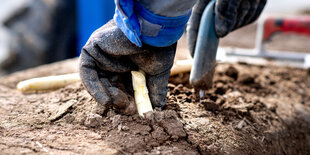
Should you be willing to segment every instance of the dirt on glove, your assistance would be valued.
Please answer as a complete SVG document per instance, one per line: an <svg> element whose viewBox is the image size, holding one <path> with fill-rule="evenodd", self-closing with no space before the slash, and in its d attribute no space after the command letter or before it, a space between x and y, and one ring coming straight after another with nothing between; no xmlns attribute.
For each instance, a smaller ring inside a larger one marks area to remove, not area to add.
<svg viewBox="0 0 310 155"><path fill-rule="evenodd" d="M153 113L147 113L144 120L137 115L131 116L122 115L111 109L102 115L94 113L100 108L83 87L81 83L77 83L58 90L47 92L40 92L32 94L22 94L14 88L18 81L34 77L75 72L76 68L67 66L75 66L76 60L67 61L16 73L0 79L0 152L4 154L42 154L46 153L57 154L128 154L132 153L141 154L310 154L310 76L307 70L283 67L265 66L257 66L245 64L219 64L216 68L213 88L207 91L200 104L194 90L188 85L188 74L179 75L170 79L169 90L167 97L167 106L163 111L157 110Z"/></svg>

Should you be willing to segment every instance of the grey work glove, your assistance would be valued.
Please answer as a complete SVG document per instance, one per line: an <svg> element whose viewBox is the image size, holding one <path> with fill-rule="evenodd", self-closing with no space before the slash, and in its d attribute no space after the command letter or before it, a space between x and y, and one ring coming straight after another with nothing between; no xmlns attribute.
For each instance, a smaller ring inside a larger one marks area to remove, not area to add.
<svg viewBox="0 0 310 155"><path fill-rule="evenodd" d="M81 80L83 84L92 97L97 101L99 105L105 106L111 106L125 114L134 114L136 109L132 109L134 102L131 75L130 71L141 69L146 73L147 86L152 104L157 107L163 107L166 103L166 99L168 80L170 74L170 70L173 64L176 48L176 44L168 47L155 47L144 44L141 48L130 42L122 32L115 24L112 19L110 22L94 32L82 50L79 63Z"/></svg>
<svg viewBox="0 0 310 155"><path fill-rule="evenodd" d="M216 4L215 26L216 33L218 37L224 37L229 33L237 29L249 24L253 22L258 18L262 11L265 5L267 0L217 0ZM201 19L202 14L207 5L211 0L199 0L194 7L191 17L188 23L187 30L187 34L188 36L187 41L192 57L194 52Z"/></svg>

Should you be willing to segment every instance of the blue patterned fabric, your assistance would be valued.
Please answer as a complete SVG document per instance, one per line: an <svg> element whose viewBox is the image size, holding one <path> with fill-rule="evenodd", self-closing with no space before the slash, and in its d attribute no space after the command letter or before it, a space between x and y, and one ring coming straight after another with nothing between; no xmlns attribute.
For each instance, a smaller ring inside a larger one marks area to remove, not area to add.
<svg viewBox="0 0 310 155"><path fill-rule="evenodd" d="M142 46L142 43L157 47L164 47L169 46L175 43L181 37L184 32L185 27L188 20L191 12L183 16L173 17L167 17L161 16L154 14L146 9L141 5L133 0L115 0L116 8L115 12L114 19L117 25L131 42L140 47Z"/></svg>

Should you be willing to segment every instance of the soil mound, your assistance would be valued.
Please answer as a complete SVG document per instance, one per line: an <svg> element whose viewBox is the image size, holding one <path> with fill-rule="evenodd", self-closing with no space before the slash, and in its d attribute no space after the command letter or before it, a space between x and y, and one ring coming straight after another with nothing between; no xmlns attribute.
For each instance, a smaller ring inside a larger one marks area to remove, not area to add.
<svg viewBox="0 0 310 155"><path fill-rule="evenodd" d="M168 103L165 109L146 114L146 118L142 119L138 115L130 116L122 115L111 109L101 115L96 114L96 110L100 109L83 87L80 82L55 91L30 94L22 94L13 87L18 81L33 77L42 76L48 73L59 74L77 71L71 68L62 70L56 68L63 68L63 64L74 66L77 60L71 60L65 62L44 66L30 70L17 73L0 79L0 152L11 154L35 153L108 154L227 154L310 154L310 77L306 70L269 66L257 66L245 64L219 64L216 69L213 88L206 91L205 96L200 103L195 91L189 86L187 78L188 74L180 75L171 78L168 86L169 90L167 97Z"/></svg>

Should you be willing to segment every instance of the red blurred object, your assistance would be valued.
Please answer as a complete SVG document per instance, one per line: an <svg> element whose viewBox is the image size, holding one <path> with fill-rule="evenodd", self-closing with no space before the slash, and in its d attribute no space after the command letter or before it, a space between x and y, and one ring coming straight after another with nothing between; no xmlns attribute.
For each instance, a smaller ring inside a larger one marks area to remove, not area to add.
<svg viewBox="0 0 310 155"><path fill-rule="evenodd" d="M271 17L263 18L258 22L257 27L256 39L255 44L255 48L251 50L243 49L234 49L227 53L227 55L248 57L252 57L265 58L269 60L274 60L274 61L278 60L284 62L285 65L290 65L296 67L306 68L310 68L310 54L306 53L290 51L270 51L265 49L264 44L270 40L271 36L277 33L293 33L299 35L310 36L310 16L296 16L294 17L285 17L281 18Z"/></svg>
<svg viewBox="0 0 310 155"><path fill-rule="evenodd" d="M295 33L303 35L310 36L310 16L301 16L301 17L281 18L277 18L271 17L267 18L264 22L264 28L263 41L265 41L269 40L272 35L276 33Z"/></svg>

